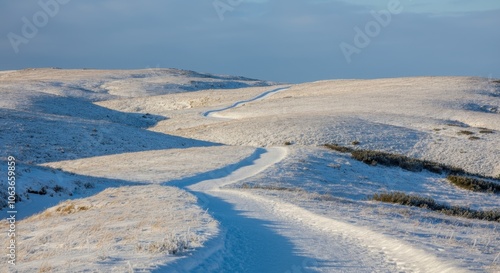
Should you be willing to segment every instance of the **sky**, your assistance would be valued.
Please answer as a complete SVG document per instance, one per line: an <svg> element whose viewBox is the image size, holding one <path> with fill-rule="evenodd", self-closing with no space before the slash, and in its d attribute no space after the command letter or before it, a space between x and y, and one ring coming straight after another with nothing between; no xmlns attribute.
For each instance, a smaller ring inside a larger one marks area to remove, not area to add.
<svg viewBox="0 0 500 273"><path fill-rule="evenodd" d="M235 0L137 0L1 0L0 5L0 70L9 70L40 67L115 69L178 68L211 73L237 75L267 80L294 83L328 79L401 77L406 76L475 76L500 78L500 1L496 0Z"/></svg>

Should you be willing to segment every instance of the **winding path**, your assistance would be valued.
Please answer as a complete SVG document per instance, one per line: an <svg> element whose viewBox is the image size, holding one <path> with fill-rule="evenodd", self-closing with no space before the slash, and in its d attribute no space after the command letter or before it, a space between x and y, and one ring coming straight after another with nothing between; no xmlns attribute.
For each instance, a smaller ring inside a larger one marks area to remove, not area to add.
<svg viewBox="0 0 500 273"><path fill-rule="evenodd" d="M287 149L283 147L257 148L253 154L239 162L221 169L166 183L165 185L181 187L197 195L203 207L207 208L215 219L220 222L221 229L220 233L191 255L159 269L155 272L301 272L465 272L460 269L404 242L372 231L368 229L325 217L283 201L270 200L247 191L224 189L220 187L254 176L286 158ZM251 100L236 103L228 107L203 113L207 118L215 113L230 109L247 102L261 99L271 94L285 89L281 88L266 92Z"/></svg>
<svg viewBox="0 0 500 273"><path fill-rule="evenodd" d="M225 107L220 109L212 110L202 113L203 116L208 117L219 117L215 114L221 112L244 105L246 103L258 101L263 99L273 94L289 89L291 87L283 87L264 92L253 98L246 100L236 102L230 106Z"/></svg>

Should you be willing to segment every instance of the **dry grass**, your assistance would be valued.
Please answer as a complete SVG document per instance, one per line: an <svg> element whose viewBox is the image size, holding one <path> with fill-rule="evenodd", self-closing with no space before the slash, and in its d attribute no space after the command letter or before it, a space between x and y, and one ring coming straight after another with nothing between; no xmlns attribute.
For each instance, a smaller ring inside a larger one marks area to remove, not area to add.
<svg viewBox="0 0 500 273"><path fill-rule="evenodd" d="M19 222L18 253L19 272L37 272L42 261L50 264L54 271L62 273L61 269L70 259L73 266L87 269L103 266L110 257L135 257L131 264L149 266L149 258L155 255L159 256L178 253L201 245L206 238L204 230L212 230L218 225L211 217L195 205L197 201L194 196L178 189L161 186L138 186L134 187L110 188L92 197L64 202L39 214ZM113 266L126 266L121 262L112 262ZM93 271L111 271L102 269Z"/></svg>
<svg viewBox="0 0 500 273"><path fill-rule="evenodd" d="M68 201L63 204L59 206L56 208L56 212L63 214L71 214L76 213L81 211L85 211L89 210L92 206L93 205L79 205L74 203L70 201Z"/></svg>
<svg viewBox="0 0 500 273"><path fill-rule="evenodd" d="M48 273L53 271L53 267L49 265L49 264L45 262L45 263L42 264L38 271L40 273Z"/></svg>
<svg viewBox="0 0 500 273"><path fill-rule="evenodd" d="M135 250L137 252L144 252L152 254L176 254L185 251L189 249L201 245L200 237L193 233L188 230L184 235L179 236L176 234L171 233L166 236L162 241L157 241L145 243L137 243Z"/></svg>

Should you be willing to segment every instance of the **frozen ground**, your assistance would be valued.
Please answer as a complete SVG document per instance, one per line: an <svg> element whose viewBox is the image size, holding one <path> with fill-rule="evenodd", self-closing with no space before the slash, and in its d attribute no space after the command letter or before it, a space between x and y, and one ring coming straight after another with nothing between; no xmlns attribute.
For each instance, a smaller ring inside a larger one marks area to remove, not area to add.
<svg viewBox="0 0 500 273"><path fill-rule="evenodd" d="M493 84L486 79L450 77L448 78L410 78L371 80L341 80L299 84L257 103L252 103L220 113L219 117L233 118L233 120L211 124L206 124L186 129L168 132L176 135L233 145L252 145L259 146L282 145L287 141L303 145L315 145L329 143L349 144L354 141L359 141L362 148L392 151L463 167L473 172L479 172L495 176L500 174L500 139L498 135L500 128L500 119L498 113L483 109L500 109L500 86ZM461 135L457 133L463 130L470 131L480 138L476 141L469 139L470 135ZM480 128L492 129L497 134L482 134ZM470 108L475 104L480 108Z"/></svg>
<svg viewBox="0 0 500 273"><path fill-rule="evenodd" d="M15 269L19 272L133 272L153 268L157 265L172 261L181 257L167 254L176 254L202 245L208 236L217 233L217 223L196 205L196 197L176 188L153 186L136 186L107 189L91 197L67 201L24 220L19 224L17 249L19 258Z"/></svg>
<svg viewBox="0 0 500 273"><path fill-rule="evenodd" d="M174 69L153 69L130 71L36 69L0 73L0 161L5 167L8 155L18 158L17 191L22 200L18 205L18 263L17 267L1 267L2 272L92 272L408 272L498 272L500 262L499 223L446 216L423 209L376 203L366 199L372 194L387 191L399 191L431 197L440 202L480 209L500 208L497 194L468 192L449 184L443 176L425 172L415 173L389 167L369 166L354 160L348 155L327 150L318 145L332 142L354 147L387 151L449 164L489 176L500 175L500 85L483 78L447 77L325 81L288 86L239 77L206 74ZM4 200L7 192L2 188L0 194Z"/></svg>
<svg viewBox="0 0 500 273"><path fill-rule="evenodd" d="M231 185L227 188L242 190L278 204L284 201L292 203L329 219L348 219L347 223L357 227L364 227L380 235L388 235L437 257L455 262L460 267L475 271L489 270L493 272L499 268L497 262L500 251L500 233L498 224L446 216L429 211L395 205L381 205L365 199L369 196L379 192L398 191L432 197L437 201L451 205L466 206L475 209L499 209L499 197L495 194L476 193L453 186L442 176L427 172L415 173L396 168L377 166L370 166L352 159L349 155L331 151L324 148L299 147L301 148L290 148L287 158L259 174ZM371 238L363 244L371 249L377 248L377 238ZM339 234L349 233L345 230L339 230ZM308 225L312 224L302 219L298 219ZM289 217L297 217L293 211Z"/></svg>

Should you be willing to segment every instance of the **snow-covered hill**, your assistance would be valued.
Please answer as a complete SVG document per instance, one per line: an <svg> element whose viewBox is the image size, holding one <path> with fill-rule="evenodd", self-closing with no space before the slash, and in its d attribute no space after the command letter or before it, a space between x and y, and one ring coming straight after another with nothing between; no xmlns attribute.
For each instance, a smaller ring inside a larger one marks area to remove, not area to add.
<svg viewBox="0 0 500 273"><path fill-rule="evenodd" d="M162 272L458 272L476 271L498 272L500 261L500 223L446 215L429 209L383 204L368 200L372 194L398 191L430 198L446 205L466 207L476 210L494 210L500 207L498 195L492 192L471 192L449 183L445 174L407 171L396 167L372 166L356 161L348 154L328 150L321 145L333 142L351 148L391 152L454 166L470 172L492 177L500 175L500 83L488 79L467 77L426 77L368 80L333 80L293 85L283 85L240 77L207 74L175 69L153 69L126 71L29 69L0 72L0 171L6 172L9 156L16 157L16 193L20 200L18 204L17 265L1 268L7 272L85 272L119 272L143 270ZM0 194L2 210L6 212L7 176L2 174ZM9 223L3 219L2 226L8 230ZM10 244L6 236L1 244Z"/></svg>

